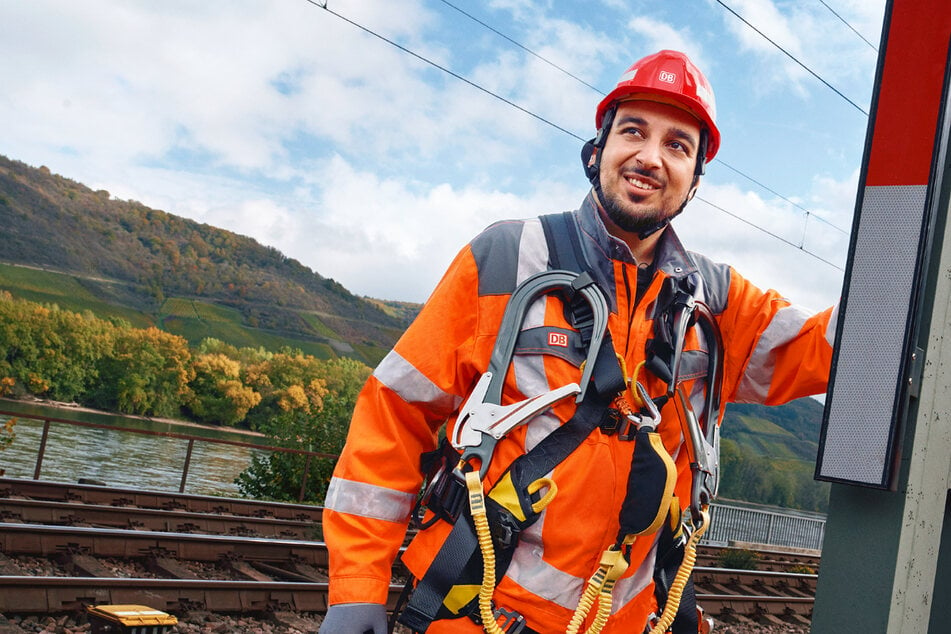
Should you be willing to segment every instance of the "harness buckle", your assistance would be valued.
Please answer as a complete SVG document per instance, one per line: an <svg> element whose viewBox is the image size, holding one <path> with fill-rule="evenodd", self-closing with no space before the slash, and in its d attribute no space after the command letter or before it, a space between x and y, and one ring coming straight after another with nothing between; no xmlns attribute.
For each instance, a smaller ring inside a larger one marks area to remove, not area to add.
<svg viewBox="0 0 951 634"><path fill-rule="evenodd" d="M514 610L509 610L498 606L493 612L493 616L501 629L506 634L519 634L526 628L525 618L521 614ZM499 623L500 618L504 619Z"/></svg>

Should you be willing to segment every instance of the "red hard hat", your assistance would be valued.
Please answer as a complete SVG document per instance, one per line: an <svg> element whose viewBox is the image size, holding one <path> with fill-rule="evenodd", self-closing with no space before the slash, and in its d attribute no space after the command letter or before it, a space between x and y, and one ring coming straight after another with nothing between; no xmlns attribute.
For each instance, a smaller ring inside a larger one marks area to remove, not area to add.
<svg viewBox="0 0 951 634"><path fill-rule="evenodd" d="M615 103L629 99L643 98L649 100L653 98L683 108L699 119L709 131L706 161L711 160L717 153L720 143L720 134L715 122L716 112L714 95L710 85L702 73L684 53L671 50L663 50L635 62L622 76L616 87L599 103L596 113L596 128L600 129L605 112Z"/></svg>

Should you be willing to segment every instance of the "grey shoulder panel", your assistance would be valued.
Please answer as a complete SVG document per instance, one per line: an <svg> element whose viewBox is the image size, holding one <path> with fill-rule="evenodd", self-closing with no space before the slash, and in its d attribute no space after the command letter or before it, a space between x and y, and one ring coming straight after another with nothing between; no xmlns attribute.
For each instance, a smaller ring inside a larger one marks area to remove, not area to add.
<svg viewBox="0 0 951 634"><path fill-rule="evenodd" d="M697 269L702 281L697 298L707 304L715 315L723 313L727 306L732 273L729 265L715 262L703 255L695 252L689 252L690 257Z"/></svg>
<svg viewBox="0 0 951 634"><path fill-rule="evenodd" d="M479 275L479 287L478 292L479 296L489 295L508 294L514 290L518 282L518 268L520 244L524 225L523 221L501 221L490 226L471 241L470 246Z"/></svg>

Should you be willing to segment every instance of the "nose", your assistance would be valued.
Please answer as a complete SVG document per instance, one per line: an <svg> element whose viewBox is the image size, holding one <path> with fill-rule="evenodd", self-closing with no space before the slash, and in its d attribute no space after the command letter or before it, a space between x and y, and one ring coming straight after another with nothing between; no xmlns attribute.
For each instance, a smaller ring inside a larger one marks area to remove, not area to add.
<svg viewBox="0 0 951 634"><path fill-rule="evenodd" d="M645 169L654 169L660 167L661 163L661 144L658 140L652 139L646 139L639 147L635 157L638 163Z"/></svg>

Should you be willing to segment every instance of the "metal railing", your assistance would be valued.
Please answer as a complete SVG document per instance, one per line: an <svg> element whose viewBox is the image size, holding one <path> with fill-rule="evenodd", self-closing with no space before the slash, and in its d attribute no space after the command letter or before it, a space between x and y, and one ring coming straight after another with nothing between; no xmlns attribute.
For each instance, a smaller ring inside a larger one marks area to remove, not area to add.
<svg viewBox="0 0 951 634"><path fill-rule="evenodd" d="M713 503L710 527L701 540L702 545L724 546L736 542L820 551L824 535L825 518L818 515L810 515L794 512L764 510L729 504Z"/></svg>
<svg viewBox="0 0 951 634"><path fill-rule="evenodd" d="M276 452L306 455L298 501L303 501L305 495L309 471L313 457L336 460L338 455L292 448L279 447L231 440L211 438L186 434L138 429L98 423L65 419L41 415L13 412L0 410L0 416L44 421L33 476L34 481L40 479L51 423L63 424L88 428L118 431L149 436L179 439L188 441L185 458L182 467L179 492L184 493L191 463L194 445L196 441Z"/></svg>

